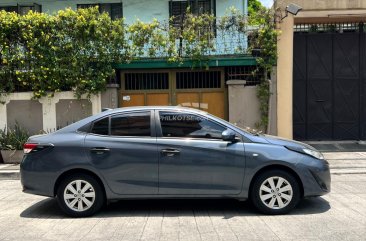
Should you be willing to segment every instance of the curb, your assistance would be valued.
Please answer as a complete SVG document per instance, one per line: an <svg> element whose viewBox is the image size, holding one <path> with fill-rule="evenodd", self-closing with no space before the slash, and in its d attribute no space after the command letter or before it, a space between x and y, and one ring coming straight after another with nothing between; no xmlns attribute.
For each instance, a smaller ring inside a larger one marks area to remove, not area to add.
<svg viewBox="0 0 366 241"><path fill-rule="evenodd" d="M0 171L0 180L19 180L20 178L20 172L18 171Z"/></svg>

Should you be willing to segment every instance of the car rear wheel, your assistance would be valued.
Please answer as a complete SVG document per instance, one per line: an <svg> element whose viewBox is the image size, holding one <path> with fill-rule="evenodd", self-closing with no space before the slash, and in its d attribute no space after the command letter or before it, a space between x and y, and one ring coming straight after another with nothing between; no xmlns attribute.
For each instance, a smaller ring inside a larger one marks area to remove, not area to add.
<svg viewBox="0 0 366 241"><path fill-rule="evenodd" d="M60 184L57 191L57 200L61 208L67 215L75 217L83 217L90 216L100 210L103 205L104 201L104 193L102 188L98 181L94 178L88 175L84 174L75 174L64 179Z"/></svg>
<svg viewBox="0 0 366 241"><path fill-rule="evenodd" d="M284 214L289 212L296 206L299 201L301 196L299 184L295 177L289 173L285 171L281 170L273 170L262 173L254 181L251 191L251 199L253 203L260 212L267 214Z"/></svg>

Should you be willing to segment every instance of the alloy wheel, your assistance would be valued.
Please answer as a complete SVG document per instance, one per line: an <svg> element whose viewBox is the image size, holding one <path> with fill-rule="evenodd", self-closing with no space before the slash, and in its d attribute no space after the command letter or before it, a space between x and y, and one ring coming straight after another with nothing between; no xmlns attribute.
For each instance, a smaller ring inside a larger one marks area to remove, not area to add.
<svg viewBox="0 0 366 241"><path fill-rule="evenodd" d="M291 184L285 178L277 176L273 176L266 179L261 185L259 191L259 196L264 205L272 209L281 209L287 206L291 201L293 197L293 190Z"/></svg>
<svg viewBox="0 0 366 241"><path fill-rule="evenodd" d="M95 201L95 191L92 185L88 182L84 180L74 180L67 185L64 190L64 196L63 194L65 204L72 210L78 212L82 212L87 210L91 207L92 207Z"/></svg>

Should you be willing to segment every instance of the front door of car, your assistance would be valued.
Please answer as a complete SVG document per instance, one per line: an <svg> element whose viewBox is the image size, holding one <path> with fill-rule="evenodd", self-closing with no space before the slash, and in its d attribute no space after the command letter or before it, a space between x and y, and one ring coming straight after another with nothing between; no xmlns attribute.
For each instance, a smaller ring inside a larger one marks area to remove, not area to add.
<svg viewBox="0 0 366 241"><path fill-rule="evenodd" d="M221 137L222 133L227 127L204 116L193 114L172 111L170 112L162 112L156 115L157 121L157 140L159 155L159 194L172 195L234 195L240 193L244 176L245 163L244 144L240 140L233 142L223 141Z"/></svg>
<svg viewBox="0 0 366 241"><path fill-rule="evenodd" d="M94 122L90 132L85 139L85 150L92 163L101 173L114 193L121 194L158 194L158 159L155 133L154 122L154 116L148 111L143 112L135 112L112 115Z"/></svg>

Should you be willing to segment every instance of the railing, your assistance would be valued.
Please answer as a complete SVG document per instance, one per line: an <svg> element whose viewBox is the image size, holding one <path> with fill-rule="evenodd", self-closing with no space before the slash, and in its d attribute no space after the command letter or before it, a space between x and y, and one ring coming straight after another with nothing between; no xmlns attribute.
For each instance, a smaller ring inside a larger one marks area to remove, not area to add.
<svg viewBox="0 0 366 241"><path fill-rule="evenodd" d="M199 39L199 36L202 32L206 37L205 31L210 31L213 33L206 39L210 47L205 48L201 53L204 57L215 56L223 56L244 55L248 55L247 50L248 46L248 42L247 31L243 31L240 27L234 24L228 24L227 26L223 26L219 19L218 22L211 25L208 29L206 25L205 27L197 30L197 39ZM146 44L143 49L142 54L137 55L136 57L141 59L146 58L169 58L166 51L163 49L159 49L155 50L153 55L149 54L149 49L153 48L152 44ZM177 37L175 43L175 48L180 58L181 57L190 57L189 51L191 46L187 46L190 44L185 39ZM169 38L169 28L175 28L179 31L185 31L183 28L180 30L181 27L177 25L172 26L168 23L163 23L160 27L161 32L164 38Z"/></svg>

